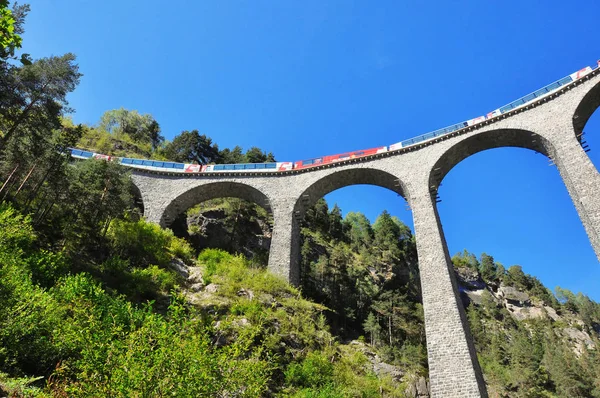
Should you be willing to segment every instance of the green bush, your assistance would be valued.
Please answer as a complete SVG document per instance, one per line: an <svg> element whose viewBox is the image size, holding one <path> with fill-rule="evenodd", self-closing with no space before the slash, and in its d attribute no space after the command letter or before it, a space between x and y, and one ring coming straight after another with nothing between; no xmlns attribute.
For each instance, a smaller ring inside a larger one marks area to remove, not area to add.
<svg viewBox="0 0 600 398"><path fill-rule="evenodd" d="M114 252L118 257L129 259L132 266L143 266L153 263L165 266L168 264L171 258L167 250L169 246L173 231L161 229L159 225L149 223L143 220L136 221L122 220L117 219L112 221L107 234Z"/></svg>
<svg viewBox="0 0 600 398"><path fill-rule="evenodd" d="M175 273L161 268L155 265L152 265L147 268L134 268L131 272L131 281L132 289L142 296L148 296L152 297L157 292L167 293L177 286L177 277Z"/></svg>
<svg viewBox="0 0 600 398"><path fill-rule="evenodd" d="M286 382L290 384L302 387L308 387L312 388L324 386L333 382L333 371L334 367L330 359L325 352L310 352L301 363L297 363L291 364L285 373Z"/></svg>
<svg viewBox="0 0 600 398"><path fill-rule="evenodd" d="M174 236L172 231L168 229L163 229L158 225L141 220L135 221L114 219L111 223L107 235L112 247L113 253L117 256L128 259L132 266L146 267L149 264L156 264L163 267L167 267L173 256L178 257L185 261L189 262L193 260L194 255L193 250L189 244L184 240Z"/></svg>
<svg viewBox="0 0 600 398"><path fill-rule="evenodd" d="M54 299L50 294L34 284L25 264L19 259L0 252L0 371L8 372L18 376L47 374L54 366L59 358L60 350L54 339L56 330L59 330L63 322L64 310Z"/></svg>
<svg viewBox="0 0 600 398"><path fill-rule="evenodd" d="M170 241L169 248L169 252L174 256L183 260L188 263L192 262L195 255L194 250L188 242L184 239L173 236Z"/></svg>
<svg viewBox="0 0 600 398"><path fill-rule="evenodd" d="M23 216L9 204L5 203L0 203L0 250L10 251L21 250L19 251L27 250L30 248L35 239L35 234L31 225L31 220L29 216Z"/></svg>
<svg viewBox="0 0 600 398"><path fill-rule="evenodd" d="M69 261L67 259L62 253L56 253L45 250L41 250L38 252L34 252L26 260L32 275L33 282L43 287L50 288L62 277L68 274L70 267Z"/></svg>

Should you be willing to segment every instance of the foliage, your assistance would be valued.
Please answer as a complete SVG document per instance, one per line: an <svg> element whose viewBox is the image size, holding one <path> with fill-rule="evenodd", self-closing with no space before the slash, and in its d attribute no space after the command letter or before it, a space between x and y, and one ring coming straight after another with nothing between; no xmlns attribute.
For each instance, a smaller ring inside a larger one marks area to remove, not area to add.
<svg viewBox="0 0 600 398"><path fill-rule="evenodd" d="M600 360L595 351L577 347L563 330L568 328L585 332L596 347L600 347L600 341L598 333L600 321L600 306L581 293L576 295L566 289L556 287L556 298L534 277L524 273L522 267L514 265L506 271L488 255L483 254L478 261L474 255L466 251L453 257L455 266L462 266L466 263L477 264L479 271L489 287L482 294L480 304L471 304L467 310L467 316L481 366L487 382L490 395L524 397L571 397L575 396L600 397L597 380L600 369ZM511 286L526 293L540 304L551 306L563 315L560 321L547 317L516 321L507 309L498 305L491 292L500 282L504 286ZM495 272L492 263L497 267Z"/></svg>
<svg viewBox="0 0 600 398"><path fill-rule="evenodd" d="M111 155L165 159L189 163L275 162L274 155L256 147L224 149L196 130L184 131L170 142L164 142L158 122L150 115L122 108L105 112L96 126L75 125L65 116L70 110L66 99L82 78L72 53L31 61L26 53L15 63L28 6L0 3L0 237L0 396L188 396L403 397L411 377L427 376L424 327L415 240L408 227L384 211L373 224L361 213L348 213L345 218L337 205L330 209L323 199L307 210L301 238L301 289L290 286L285 280L264 269L264 258L246 259L241 248L203 250L195 260L197 247L169 231L141 220L133 205L131 184L127 170L112 162L94 161L73 162L67 155L68 148L76 145ZM578 331L599 347L600 306L585 295L556 287L556 297L536 278L526 274L519 265L506 268L487 253L478 258L466 251L451 258L457 268L470 271L487 284L479 303L467 307L467 317L491 396L525 397L600 397L600 354L567 338ZM223 212L223 227L230 240L243 246L245 237L273 223L266 210L239 200L215 199L187 212L191 218L206 210ZM533 302L556 308L560 320L546 318L518 321L497 300L496 290L507 285L527 293ZM372 361L375 356L395 365L407 374L400 383L374 373ZM205 286L183 278L195 265L200 267ZM350 344L339 343L359 338Z"/></svg>
<svg viewBox="0 0 600 398"><path fill-rule="evenodd" d="M4 97L0 109L0 131L4 132L0 140L0 149L4 149L14 135L36 138L44 134L51 135L51 131L60 128L60 116L69 109L66 97L68 93L72 92L78 84L81 76L73 54L69 53L65 55L39 59L28 65L24 65L19 68L12 68L7 71L6 76L7 89L6 93L11 95Z"/></svg>
<svg viewBox="0 0 600 398"><path fill-rule="evenodd" d="M164 156L171 160L178 162L188 163L207 164L212 162L216 162L219 158L219 153L218 146L212 143L212 139L204 135L200 135L196 129L191 131L184 131L175 137L172 142L167 143L164 149Z"/></svg>
<svg viewBox="0 0 600 398"><path fill-rule="evenodd" d="M14 4L11 11L8 0L0 0L0 58L3 62L15 58L15 54L16 50L20 49L22 45L22 38L24 18L29 10L29 6ZM22 64L30 64L30 58L28 54L22 54L20 59Z"/></svg>
<svg viewBox="0 0 600 398"><path fill-rule="evenodd" d="M162 229L158 225L141 220L136 221L116 219L111 222L106 235L112 246L114 255L123 258L128 258L133 267L151 263L163 266L168 266L173 257L177 257L189 262L194 258L193 250L187 242L180 238L175 237L172 231L167 229Z"/></svg>
<svg viewBox="0 0 600 398"><path fill-rule="evenodd" d="M154 151L160 146L164 139L160 134L160 127L157 121L151 115L147 114L141 115L136 110L130 111L122 108L105 112L100 119L99 130L105 131L119 139L127 138L136 143L145 144L149 144Z"/></svg>

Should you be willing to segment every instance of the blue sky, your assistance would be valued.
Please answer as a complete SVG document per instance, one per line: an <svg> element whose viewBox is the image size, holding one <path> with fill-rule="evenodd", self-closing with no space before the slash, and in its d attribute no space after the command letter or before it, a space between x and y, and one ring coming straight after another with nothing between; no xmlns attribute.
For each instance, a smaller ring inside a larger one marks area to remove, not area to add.
<svg viewBox="0 0 600 398"><path fill-rule="evenodd" d="M278 160L295 160L389 144L483 114L588 65L594 65L600 54L597 31L600 2L586 1L574 5L555 0L431 2L272 1L106 1L30 0L32 11L27 20L24 49L35 57L75 52L84 76L78 89L70 97L75 122L96 123L104 111L123 107L154 115L168 139L183 130L197 129L213 138L221 147L257 146L275 154ZM600 302L600 266L556 168L544 157L522 149L504 148L478 153L459 164L443 181L439 211L451 254L465 248L474 253L488 252L506 266L518 264L553 289L556 285L584 293ZM359 186L342 189L327 196L330 203L338 202L344 211L362 211L373 220L385 208L412 227L412 215L401 198L383 188ZM600 110L586 126L592 161L600 168Z"/></svg>

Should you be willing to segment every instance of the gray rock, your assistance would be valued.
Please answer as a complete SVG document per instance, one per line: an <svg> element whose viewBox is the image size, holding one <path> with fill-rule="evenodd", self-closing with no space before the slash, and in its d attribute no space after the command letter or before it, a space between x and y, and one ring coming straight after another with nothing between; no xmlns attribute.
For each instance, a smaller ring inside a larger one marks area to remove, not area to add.
<svg viewBox="0 0 600 398"><path fill-rule="evenodd" d="M456 268L455 267L455 271L459 284L468 290L477 290L485 288L486 286L482 279L477 271L464 267Z"/></svg>
<svg viewBox="0 0 600 398"><path fill-rule="evenodd" d="M181 259L175 258L169 263L170 267L174 270L184 279L188 279L189 275L188 267Z"/></svg>
<svg viewBox="0 0 600 398"><path fill-rule="evenodd" d="M219 285L215 284L210 284L205 287L204 291L208 293L214 293L218 292L219 288Z"/></svg>
<svg viewBox="0 0 600 398"><path fill-rule="evenodd" d="M522 292L515 288L510 286L501 286L499 289L499 294L502 298L506 300L511 304L517 306L528 306L531 304L529 294Z"/></svg>

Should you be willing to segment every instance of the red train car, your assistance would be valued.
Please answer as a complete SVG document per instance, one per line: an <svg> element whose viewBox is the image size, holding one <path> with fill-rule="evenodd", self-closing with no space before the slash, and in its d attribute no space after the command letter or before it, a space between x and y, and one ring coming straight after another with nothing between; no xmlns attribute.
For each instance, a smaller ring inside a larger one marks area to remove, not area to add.
<svg viewBox="0 0 600 398"><path fill-rule="evenodd" d="M388 151L387 150L387 146L373 148L369 149L361 150L339 154L326 156L310 159L299 161L294 163L294 169L300 169L317 166L325 164L337 162L346 160L354 158L362 157Z"/></svg>

